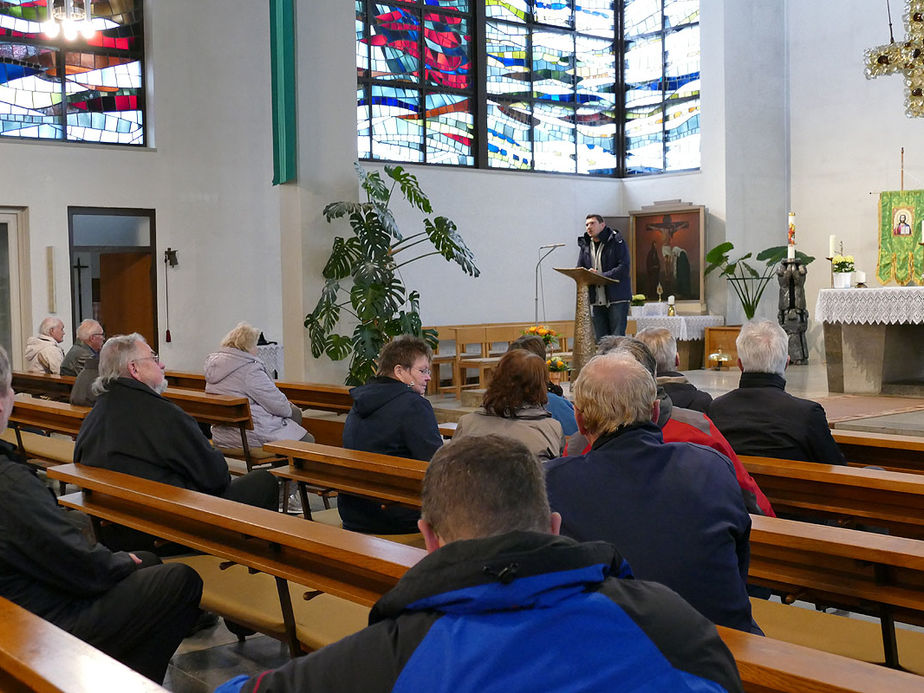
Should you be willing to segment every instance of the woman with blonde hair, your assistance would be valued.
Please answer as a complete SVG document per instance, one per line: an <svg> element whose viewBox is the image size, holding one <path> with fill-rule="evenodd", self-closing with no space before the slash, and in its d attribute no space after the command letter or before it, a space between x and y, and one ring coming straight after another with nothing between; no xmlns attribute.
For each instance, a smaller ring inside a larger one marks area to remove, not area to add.
<svg viewBox="0 0 924 693"><path fill-rule="evenodd" d="M261 447L264 443L278 440L304 440L310 443L315 439L300 425L303 412L290 402L276 386L262 360L256 355L259 330L245 322L240 322L222 339L220 349L207 357L204 370L207 393L247 397L250 401L253 430L247 431L248 445ZM212 435L215 446L229 448L239 447L241 443L239 428L233 427L212 425Z"/></svg>
<svg viewBox="0 0 924 693"><path fill-rule="evenodd" d="M482 408L461 418L458 423L454 438L497 434L513 438L523 443L542 461L558 457L564 452L565 439L561 425L544 407L547 401L547 370L545 361L537 355L521 349L512 349L501 358L484 395Z"/></svg>

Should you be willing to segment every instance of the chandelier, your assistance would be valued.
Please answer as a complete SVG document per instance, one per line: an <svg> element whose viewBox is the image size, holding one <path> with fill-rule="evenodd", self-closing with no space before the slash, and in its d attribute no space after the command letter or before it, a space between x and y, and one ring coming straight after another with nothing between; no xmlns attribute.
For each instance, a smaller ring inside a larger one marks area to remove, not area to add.
<svg viewBox="0 0 924 693"><path fill-rule="evenodd" d="M43 33L48 37L53 39L61 35L68 40L75 40L79 34L89 41L96 33L91 21L91 0L46 0L48 11L47 19L41 26Z"/></svg>
<svg viewBox="0 0 924 693"><path fill-rule="evenodd" d="M906 9L903 18L907 36L904 41L896 42L892 39L889 44L866 50L865 55L866 66L865 74L868 79L897 73L903 75L905 86L905 113L907 117L924 117L924 0L906 0ZM891 37L891 18L889 13L890 39Z"/></svg>

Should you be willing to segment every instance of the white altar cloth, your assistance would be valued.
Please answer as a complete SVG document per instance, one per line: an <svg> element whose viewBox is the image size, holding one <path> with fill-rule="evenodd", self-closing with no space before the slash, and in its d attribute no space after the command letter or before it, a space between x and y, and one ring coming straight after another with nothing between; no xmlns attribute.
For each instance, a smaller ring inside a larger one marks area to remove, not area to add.
<svg viewBox="0 0 924 693"><path fill-rule="evenodd" d="M868 324L913 324L924 323L924 287L883 287L862 289L823 289L819 291L815 311L815 320L827 323Z"/></svg>
<svg viewBox="0 0 924 693"><path fill-rule="evenodd" d="M716 315L677 315L673 316L642 316L629 318L636 321L637 331L653 327L662 327L668 329L677 341L703 340L705 328L724 325L724 317Z"/></svg>

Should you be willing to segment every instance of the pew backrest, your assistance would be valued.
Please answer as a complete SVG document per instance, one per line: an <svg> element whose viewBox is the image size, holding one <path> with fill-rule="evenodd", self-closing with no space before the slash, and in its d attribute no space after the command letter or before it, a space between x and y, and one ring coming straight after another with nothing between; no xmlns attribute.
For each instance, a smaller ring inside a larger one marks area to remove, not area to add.
<svg viewBox="0 0 924 693"><path fill-rule="evenodd" d="M874 433L834 428L831 432L834 439L850 464L859 466L874 465L883 467L888 470L913 473L924 474L924 438L917 436L900 435L883 433Z"/></svg>
<svg viewBox="0 0 924 693"><path fill-rule="evenodd" d="M76 435L79 431L84 419L89 412L90 408L54 401L31 398L16 398L14 404L9 421L12 427L18 428L26 426L35 427L47 431Z"/></svg>
<svg viewBox="0 0 924 693"><path fill-rule="evenodd" d="M11 385L14 391L39 396L46 396L53 399L67 401L74 384L75 378L71 376L32 373L13 370L11 380Z"/></svg>

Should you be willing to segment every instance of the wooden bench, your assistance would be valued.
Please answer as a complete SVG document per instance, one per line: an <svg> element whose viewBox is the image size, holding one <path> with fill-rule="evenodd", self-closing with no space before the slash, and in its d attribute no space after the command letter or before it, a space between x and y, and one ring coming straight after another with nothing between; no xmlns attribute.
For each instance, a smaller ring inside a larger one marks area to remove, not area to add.
<svg viewBox="0 0 924 693"><path fill-rule="evenodd" d="M835 429L830 432L851 466L862 466L875 465L893 471L924 474L924 437Z"/></svg>
<svg viewBox="0 0 924 693"><path fill-rule="evenodd" d="M859 524L888 528L891 533L906 537L924 538L924 477L914 474L847 467L780 459L740 455L739 459L771 502L777 513L835 519L847 527Z"/></svg>
<svg viewBox="0 0 924 693"><path fill-rule="evenodd" d="M228 560L272 575L283 581L291 580L368 606L393 586L404 572L425 554L422 550L301 520L125 475L105 470L68 465L50 471L57 477L87 489L89 493L74 495L63 501L92 515L152 531ZM720 627L718 631L736 659L747 693L832 693L885 691L902 693L921 690L921 678L775 640ZM287 589L278 591L283 603L292 599Z"/></svg>
<svg viewBox="0 0 924 693"><path fill-rule="evenodd" d="M68 401L76 378L72 376L30 373L22 371L12 371L11 386L16 393L25 393L60 401Z"/></svg>
<svg viewBox="0 0 924 693"><path fill-rule="evenodd" d="M43 693L91 693L102 689L130 693L145 693L164 692L163 688L125 665L32 613L5 599L0 598L0 689L6 693L24 693L28 691Z"/></svg>

